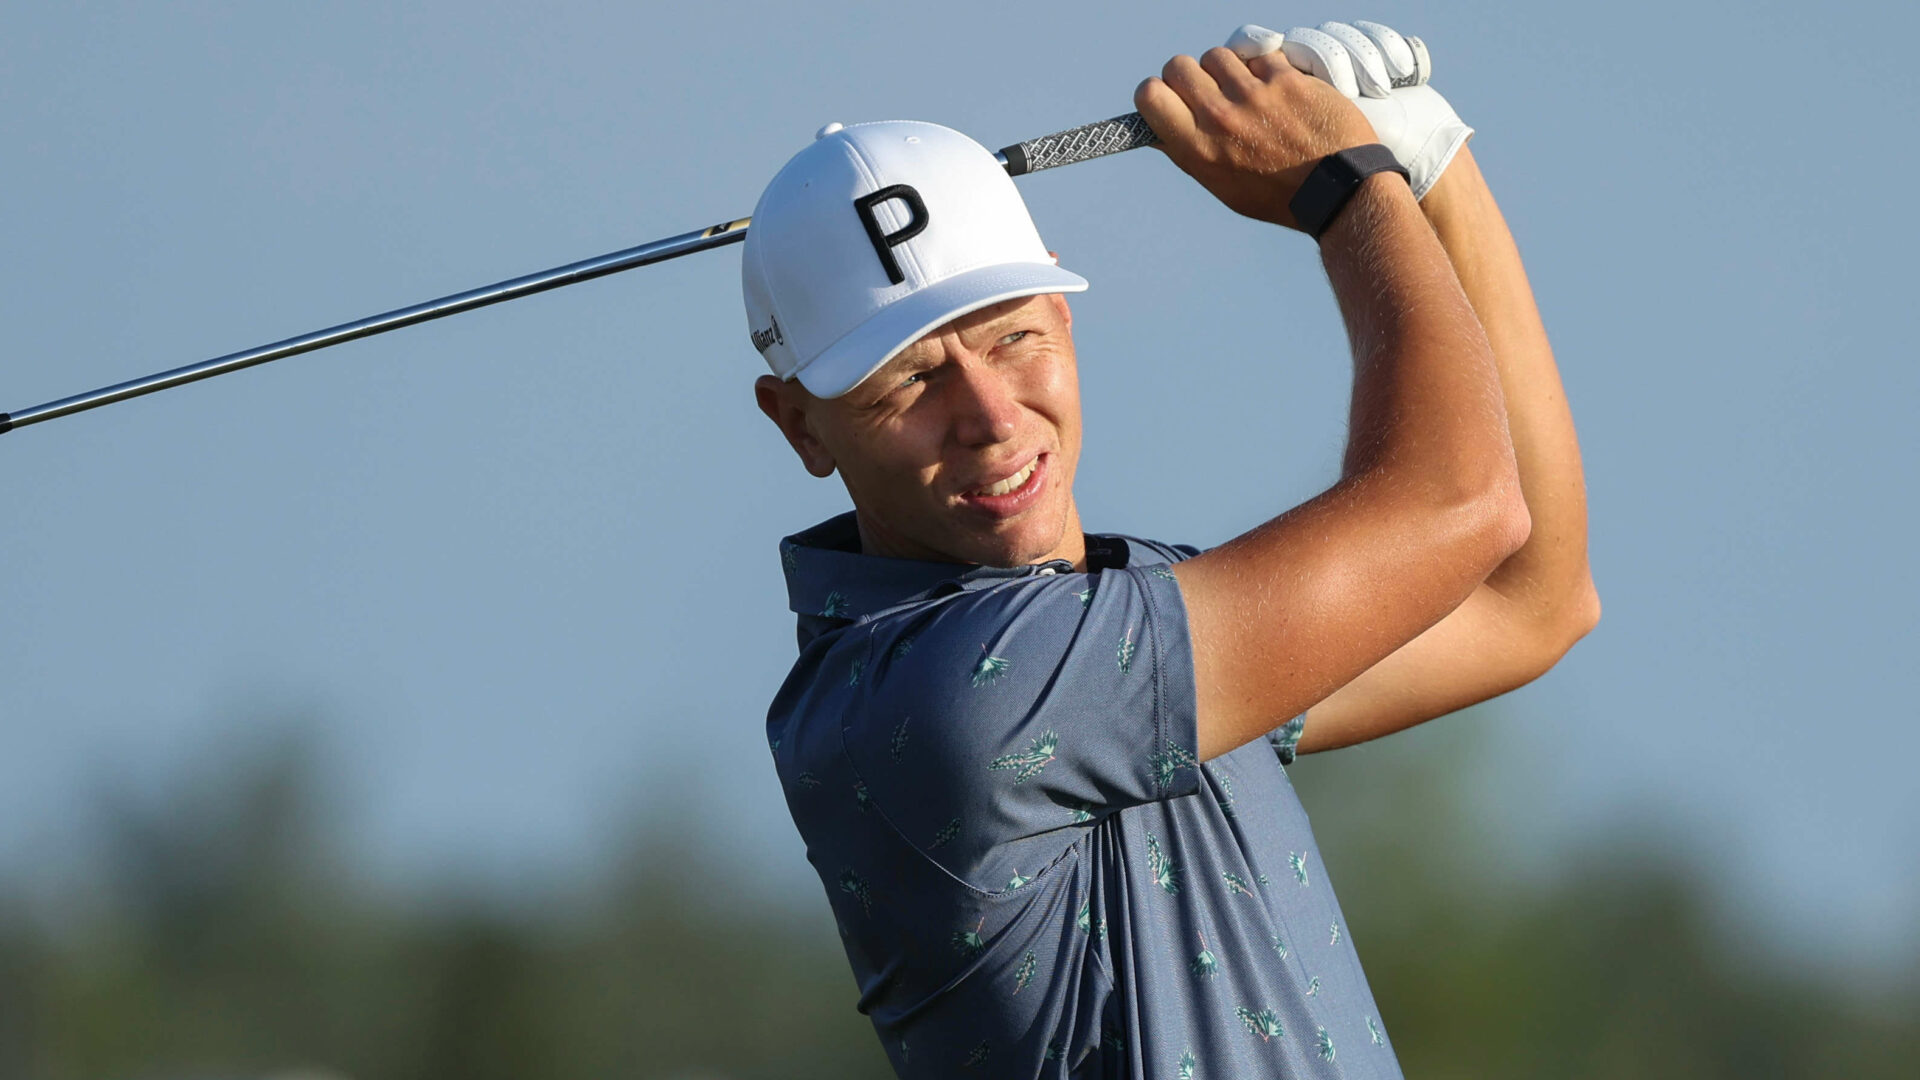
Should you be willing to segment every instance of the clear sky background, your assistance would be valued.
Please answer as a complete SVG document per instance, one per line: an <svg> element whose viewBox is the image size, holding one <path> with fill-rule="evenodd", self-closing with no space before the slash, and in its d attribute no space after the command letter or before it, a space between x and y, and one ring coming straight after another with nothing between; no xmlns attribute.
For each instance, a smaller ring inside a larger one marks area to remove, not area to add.
<svg viewBox="0 0 1920 1080"><path fill-rule="evenodd" d="M1618 3L1595 7L1446 3L1262 10L1241 4L511 4L7 4L0 17L0 410L12 409L748 213L771 174L826 121L911 118L949 123L993 147L1118 113L1168 55L1215 45L1236 25L1368 16L1424 37L1525 252L1564 374L1587 460L1601 628L1479 728L1512 857L1550 862L1578 839L1629 828L1667 835L1720 884L1729 918L1822 963L1867 969L1920 944L1920 708L1915 316L1915 9L1895 4ZM750 402L754 375L730 248L0 436L0 882L56 883L85 873L88 813L102 791L160 792L290 724L311 724L338 781L362 868L405 889L455 881L528 896L591 865L636 812L703 823L760 866L768 893L820 900L765 755L762 715L794 652L775 542L847 505L837 483L810 480ZM1074 300L1088 430L1079 494L1088 527L1212 545L1316 493L1336 478L1351 371L1332 301L1309 241L1235 217L1148 150L1020 181L1045 238L1094 288Z"/></svg>

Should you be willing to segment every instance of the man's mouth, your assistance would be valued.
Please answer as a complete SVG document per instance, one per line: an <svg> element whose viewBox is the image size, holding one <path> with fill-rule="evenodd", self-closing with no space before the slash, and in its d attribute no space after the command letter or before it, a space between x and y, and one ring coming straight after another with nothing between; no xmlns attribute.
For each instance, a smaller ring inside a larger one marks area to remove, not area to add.
<svg viewBox="0 0 1920 1080"><path fill-rule="evenodd" d="M1040 498L1048 483L1048 463L1050 455L1041 453L1015 472L997 481L966 492L961 497L962 503L977 512L984 512L996 519L1007 519L1024 512Z"/></svg>
<svg viewBox="0 0 1920 1080"><path fill-rule="evenodd" d="M975 490L969 494L977 496L1001 496L1010 494L1021 487L1032 477L1040 462L1040 456L1036 457L1016 473L996 483Z"/></svg>

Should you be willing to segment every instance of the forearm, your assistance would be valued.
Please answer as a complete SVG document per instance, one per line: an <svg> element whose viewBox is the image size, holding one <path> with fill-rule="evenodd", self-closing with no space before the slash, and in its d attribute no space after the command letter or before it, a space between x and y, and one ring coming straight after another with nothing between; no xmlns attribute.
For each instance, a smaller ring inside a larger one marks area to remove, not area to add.
<svg viewBox="0 0 1920 1080"><path fill-rule="evenodd" d="M1354 389L1347 466L1332 488L1241 536L1175 567L1193 638L1201 759L1232 750L1341 689L1462 606L1525 537L1527 526L1491 350L1442 248L1402 179L1384 173L1368 180L1321 239L1321 253L1350 335L1354 356Z"/></svg>
<svg viewBox="0 0 1920 1080"><path fill-rule="evenodd" d="M1372 178L1322 238L1322 256L1352 342L1355 376L1343 480L1429 491L1434 501L1471 501L1487 495L1514 494L1514 458L1507 431L1501 388L1487 340L1442 247L1422 221L1410 192L1398 177L1386 173Z"/></svg>
<svg viewBox="0 0 1920 1080"><path fill-rule="evenodd" d="M1469 151L1464 148L1420 204L1450 260L1493 350L1521 486L1532 524L1529 539L1485 580L1488 586L1532 616L1551 622L1591 620L1595 603L1587 556L1587 514L1582 462L1572 417L1547 337L1517 247L1490 190Z"/></svg>

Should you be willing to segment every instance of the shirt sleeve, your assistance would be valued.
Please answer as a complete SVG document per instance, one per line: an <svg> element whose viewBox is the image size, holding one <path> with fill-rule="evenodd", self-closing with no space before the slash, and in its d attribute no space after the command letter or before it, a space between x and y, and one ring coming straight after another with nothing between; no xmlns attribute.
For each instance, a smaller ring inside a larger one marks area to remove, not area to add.
<svg viewBox="0 0 1920 1080"><path fill-rule="evenodd" d="M1267 734L1267 739L1283 765L1290 765L1294 763L1297 751L1297 745L1303 733L1307 712L1303 711L1284 725Z"/></svg>
<svg viewBox="0 0 1920 1080"><path fill-rule="evenodd" d="M1174 576L1166 565L1023 578L960 593L872 623L856 694L841 721L847 757L880 807L910 841L925 851L965 840L960 846L999 844L1089 822L1124 807L1193 793L1199 784L1193 659L1185 608Z"/></svg>

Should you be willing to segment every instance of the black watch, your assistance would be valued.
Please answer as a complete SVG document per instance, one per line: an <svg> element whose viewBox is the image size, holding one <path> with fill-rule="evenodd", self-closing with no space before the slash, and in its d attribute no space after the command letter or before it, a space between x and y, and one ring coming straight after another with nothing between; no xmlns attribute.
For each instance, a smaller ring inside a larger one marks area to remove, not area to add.
<svg viewBox="0 0 1920 1080"><path fill-rule="evenodd" d="M1349 148L1323 158L1312 171L1289 202L1289 208L1301 230L1318 241L1366 179L1379 172L1393 171L1410 180L1408 170L1397 161L1390 150L1383 145L1376 143Z"/></svg>

